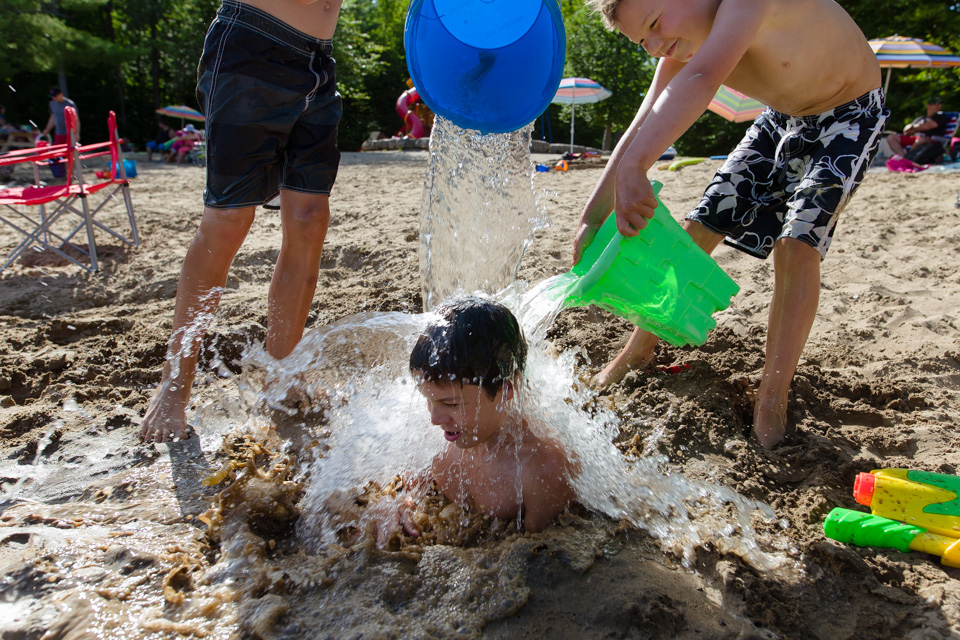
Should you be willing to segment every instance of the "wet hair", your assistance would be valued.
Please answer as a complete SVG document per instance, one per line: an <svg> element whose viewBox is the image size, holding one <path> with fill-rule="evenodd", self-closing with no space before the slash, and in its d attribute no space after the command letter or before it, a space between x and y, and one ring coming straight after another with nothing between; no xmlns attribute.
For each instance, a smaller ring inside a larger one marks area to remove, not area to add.
<svg viewBox="0 0 960 640"><path fill-rule="evenodd" d="M62 91L59 86L52 86L49 91L49 98L53 98L62 93Z"/></svg>
<svg viewBox="0 0 960 640"><path fill-rule="evenodd" d="M622 0L586 0L586 6L596 12L601 14L605 27L610 30L614 30L617 26L617 16Z"/></svg>
<svg viewBox="0 0 960 640"><path fill-rule="evenodd" d="M461 384L478 384L493 398L505 383L517 373L522 373L526 361L527 345L516 317L504 305L488 300L471 297L459 299L442 306L436 310L441 319L429 325L419 337L410 355L409 368L425 381L438 383L459 380Z"/></svg>

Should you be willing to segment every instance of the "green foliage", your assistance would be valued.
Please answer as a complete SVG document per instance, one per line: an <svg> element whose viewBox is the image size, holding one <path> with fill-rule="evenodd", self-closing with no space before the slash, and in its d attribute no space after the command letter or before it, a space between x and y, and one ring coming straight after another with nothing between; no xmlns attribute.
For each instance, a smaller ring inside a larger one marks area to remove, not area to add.
<svg viewBox="0 0 960 640"><path fill-rule="evenodd" d="M600 147L604 130L608 126L613 130L625 130L634 117L655 70L655 60L638 50L637 46L618 33L607 31L598 15L589 10L580 2L568 2L564 19L567 36L566 76L590 77L612 92L612 96L599 103L579 106L576 111L576 143ZM561 110L561 119L569 123L570 107L565 105Z"/></svg>
<svg viewBox="0 0 960 640"><path fill-rule="evenodd" d="M173 103L197 107L195 95L196 68L207 28L220 0L0 0L0 98L11 121L46 123L48 86L66 81L69 96L78 103L86 135L92 139L105 134L106 111L113 109L119 114L122 133L139 144L155 135L155 108ZM343 150L355 150L371 130L391 135L403 125L394 107L409 78L402 44L408 0L345 0L333 47L344 104L340 141ZM560 0L568 40L566 74L590 77L614 92L605 102L579 107L576 112L576 142L600 148L605 128L621 133L630 123L652 78L655 63L621 35L604 30L600 17L585 10L582 0ZM957 4L919 0L839 0L869 38L898 34L921 38L960 53L960 11ZM892 71L888 104L894 113L889 126L897 129L923 111L926 97L934 92L943 95L947 109L960 110L960 69L896 69ZM708 112L675 144L686 155L725 153L738 141L747 125L729 123ZM566 141L571 107L551 105L553 141Z"/></svg>
<svg viewBox="0 0 960 640"><path fill-rule="evenodd" d="M396 99L407 88L406 83L408 76L403 43L406 2L401 0L380 0L375 3L364 0L354 0L344 4L338 25L335 43L335 55L337 62L338 87L344 99L344 117L340 125L339 142L341 150L357 150L370 131L381 131L389 135L401 127L402 123L395 110Z"/></svg>

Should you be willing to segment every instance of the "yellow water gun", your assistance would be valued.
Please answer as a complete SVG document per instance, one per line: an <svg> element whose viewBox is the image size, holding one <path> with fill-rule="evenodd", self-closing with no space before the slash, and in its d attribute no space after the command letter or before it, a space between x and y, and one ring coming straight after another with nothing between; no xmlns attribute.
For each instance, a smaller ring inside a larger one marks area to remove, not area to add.
<svg viewBox="0 0 960 640"><path fill-rule="evenodd" d="M960 477L951 475L904 469L887 469L858 474L855 480L853 494L858 503L870 507L871 515L837 507L828 516L824 524L825 534L832 539L859 545L921 551L940 556L945 566L960 567Z"/></svg>

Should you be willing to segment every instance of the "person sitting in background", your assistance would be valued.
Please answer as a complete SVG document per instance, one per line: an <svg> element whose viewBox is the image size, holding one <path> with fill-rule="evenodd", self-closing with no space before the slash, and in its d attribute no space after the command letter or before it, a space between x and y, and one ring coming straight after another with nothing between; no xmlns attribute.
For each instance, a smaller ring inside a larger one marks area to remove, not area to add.
<svg viewBox="0 0 960 640"><path fill-rule="evenodd" d="M941 144L935 137L946 135L951 116L941 111L942 101L939 96L932 96L927 102L926 107L927 113L913 121L905 127L902 134L890 134L886 139L891 151L896 155L903 157L908 157L907 146L914 153L918 153L920 147L930 144Z"/></svg>
<svg viewBox="0 0 960 640"><path fill-rule="evenodd" d="M154 152L159 152L165 150L173 136L173 130L168 124L161 120L158 120L158 130L155 139L146 143L147 153L147 162L153 162L152 156Z"/></svg>
<svg viewBox="0 0 960 640"><path fill-rule="evenodd" d="M184 129L177 132L175 140L172 145L167 160L168 163L172 163L181 164L185 159L189 153L202 139L200 132L192 124L188 124Z"/></svg>

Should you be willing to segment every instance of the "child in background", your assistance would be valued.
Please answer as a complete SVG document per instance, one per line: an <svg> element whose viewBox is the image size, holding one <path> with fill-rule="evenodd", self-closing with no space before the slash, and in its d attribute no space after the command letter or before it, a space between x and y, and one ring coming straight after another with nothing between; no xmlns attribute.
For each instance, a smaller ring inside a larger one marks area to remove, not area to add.
<svg viewBox="0 0 960 640"><path fill-rule="evenodd" d="M153 153L162 151L166 149L173 135L173 129L165 122L158 119L158 130L155 139L147 142L145 146L147 150L147 162L153 162Z"/></svg>
<svg viewBox="0 0 960 640"><path fill-rule="evenodd" d="M722 83L769 105L715 175L699 206L687 217L685 228L699 246L710 254L726 237L726 243L759 258L774 254L775 281L768 324L765 366L755 402L753 433L762 446L771 448L785 438L787 394L819 304L820 264L829 247L838 216L855 191L874 155L889 112L884 108L879 65L861 30L834 0L588 0L606 22L660 60L652 82L629 129L618 144L582 214L574 245L574 265L613 209L620 233L634 237L653 215L657 202L646 174L655 162L703 113ZM620 354L599 373L594 382L602 386L618 382L629 370L645 368L652 360L657 337L637 328Z"/></svg>
<svg viewBox="0 0 960 640"><path fill-rule="evenodd" d="M181 164L190 152L202 139L201 133L192 124L188 124L181 130L177 131L173 144L171 145L167 160L168 163L172 163Z"/></svg>
<svg viewBox="0 0 960 640"><path fill-rule="evenodd" d="M429 326L419 338L410 356L410 370L426 400L432 423L440 428L449 444L433 461L430 474L444 495L453 502L496 518L519 517L525 531L538 532L547 527L575 496L570 484L571 464L564 452L554 443L534 435L521 407L522 377L527 349L518 321L506 307L488 300L468 297L438 308L441 320ZM400 522L409 535L419 535L410 515L410 502L401 508Z"/></svg>

